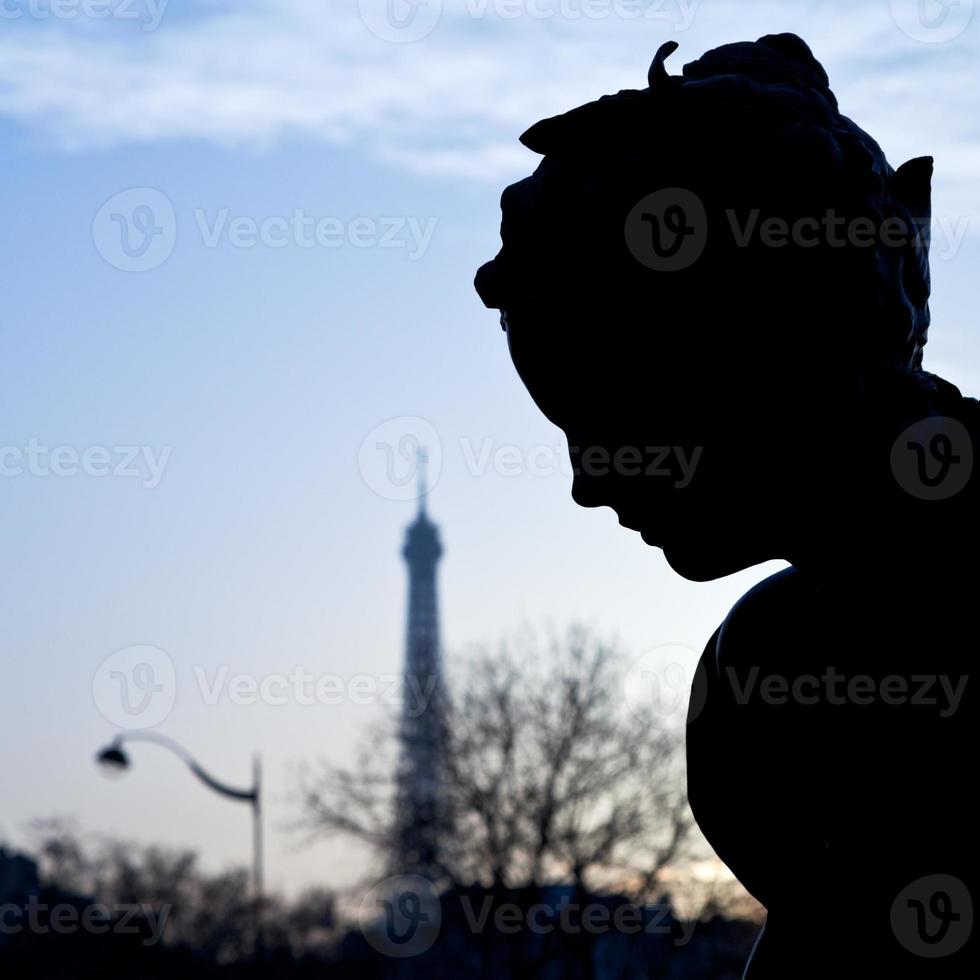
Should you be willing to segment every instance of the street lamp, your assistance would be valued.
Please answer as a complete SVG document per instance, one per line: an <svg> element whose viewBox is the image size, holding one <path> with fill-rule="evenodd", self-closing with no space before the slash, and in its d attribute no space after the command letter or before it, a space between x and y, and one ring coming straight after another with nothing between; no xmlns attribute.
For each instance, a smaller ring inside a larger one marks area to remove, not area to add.
<svg viewBox="0 0 980 980"><path fill-rule="evenodd" d="M246 790L235 789L217 780L204 770L179 743L166 736L148 732L133 732L118 735L109 746L98 753L97 761L104 769L119 772L125 771L130 765L129 758L123 748L124 742L147 742L162 746L178 756L201 782L222 796L251 804L253 817L253 885L255 908L255 948L258 956L262 948L261 906L263 893L263 848L261 814L261 771L259 755L253 756L253 788Z"/></svg>

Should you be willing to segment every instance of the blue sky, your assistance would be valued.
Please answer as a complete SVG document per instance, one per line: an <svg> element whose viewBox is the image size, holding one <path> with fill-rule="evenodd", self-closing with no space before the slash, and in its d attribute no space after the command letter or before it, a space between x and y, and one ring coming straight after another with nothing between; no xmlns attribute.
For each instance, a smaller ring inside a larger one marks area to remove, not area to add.
<svg viewBox="0 0 980 980"><path fill-rule="evenodd" d="M699 649L733 602L767 567L704 586L682 581L609 512L575 509L559 462L561 434L539 416L510 368L502 333L470 289L473 270L496 251L499 190L535 165L516 138L529 123L603 93L642 85L653 50L670 37L680 42L671 71L715 44L788 29L803 34L827 67L843 108L879 139L893 163L928 152L937 156L936 215L941 220L928 366L972 392L980 390L973 309L977 243L977 26L969 0L947 10L928 0L923 28L917 1L791 3L708 0L643 5L616 2L435 0L416 9L408 42L381 15L385 2L262 0L114 4L3 0L0 26L0 186L3 355L0 359L0 444L9 473L1 475L5 682L0 688L0 728L10 753L0 838L23 842L30 818L73 813L85 828L200 848L214 866L248 859L248 815L196 786L177 763L145 747L125 781L108 783L91 764L92 753L117 730L99 705L100 666L117 651L144 644L164 651L176 670L176 701L158 728L182 739L221 777L246 783L252 750L262 750L268 774L271 885L347 882L363 867L363 856L348 848L307 846L288 833L290 767L322 754L339 757L384 705L208 704L198 679L244 674L261 679L299 666L311 675L388 676L401 664L405 582L398 548L414 507L364 453L417 418L426 420L435 481L430 507L447 544L441 579L445 646L457 656L524 623L584 621L620 638L633 655L670 643ZM140 272L111 240L116 196L133 188L160 194L172 210L155 242L168 254ZM58 476L48 457L29 463L30 446L63 452L60 470L73 471L71 452L96 451L82 472Z"/></svg>

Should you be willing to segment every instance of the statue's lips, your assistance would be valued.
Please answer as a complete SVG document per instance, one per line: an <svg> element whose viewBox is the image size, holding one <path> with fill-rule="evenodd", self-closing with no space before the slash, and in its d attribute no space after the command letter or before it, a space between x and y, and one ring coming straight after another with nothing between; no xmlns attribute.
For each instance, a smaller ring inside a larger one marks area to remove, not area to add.
<svg viewBox="0 0 980 980"><path fill-rule="evenodd" d="M654 547L663 548L665 543L664 538L661 532L655 529L644 528L640 530L641 537L645 544Z"/></svg>
<svg viewBox="0 0 980 980"><path fill-rule="evenodd" d="M664 536L661 527L652 528L644 525L645 518L643 516L617 512L619 524L623 527L640 533L642 540L649 546L662 548L664 544Z"/></svg>

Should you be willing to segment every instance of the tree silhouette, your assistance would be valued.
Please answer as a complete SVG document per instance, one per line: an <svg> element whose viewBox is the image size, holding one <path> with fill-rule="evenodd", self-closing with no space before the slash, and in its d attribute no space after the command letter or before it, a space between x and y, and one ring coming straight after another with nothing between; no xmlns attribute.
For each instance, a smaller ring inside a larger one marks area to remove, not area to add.
<svg viewBox="0 0 980 980"><path fill-rule="evenodd" d="M661 889L664 869L692 854L692 819L684 794L682 741L678 732L663 729L654 713L627 709L622 692L623 658L614 645L600 641L582 627L573 627L563 636L543 640L528 630L493 651L483 648L456 665L453 685L443 684L442 704L447 716L438 870L444 885L464 887L474 884L512 889L561 883L592 890L609 888L643 901ZM380 857L388 873L398 873L395 829L397 726L388 723L370 731L350 765L326 761L300 778L301 823L314 835L344 835L365 842Z"/></svg>

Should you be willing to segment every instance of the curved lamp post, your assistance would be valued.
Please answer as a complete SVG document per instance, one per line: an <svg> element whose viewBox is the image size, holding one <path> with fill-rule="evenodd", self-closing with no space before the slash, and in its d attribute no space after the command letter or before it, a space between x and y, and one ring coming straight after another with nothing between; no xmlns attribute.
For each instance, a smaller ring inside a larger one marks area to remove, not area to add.
<svg viewBox="0 0 980 980"><path fill-rule="evenodd" d="M127 769L131 763L122 745L127 742L146 742L162 746L178 756L201 782L222 796L251 804L253 817L253 885L255 904L255 945L257 955L262 948L261 907L263 891L263 848L261 814L261 769L258 754L253 758L253 788L245 790L237 789L224 784L207 773L179 743L164 735L146 732L132 732L119 735L97 755L98 764L108 769L120 771Z"/></svg>

